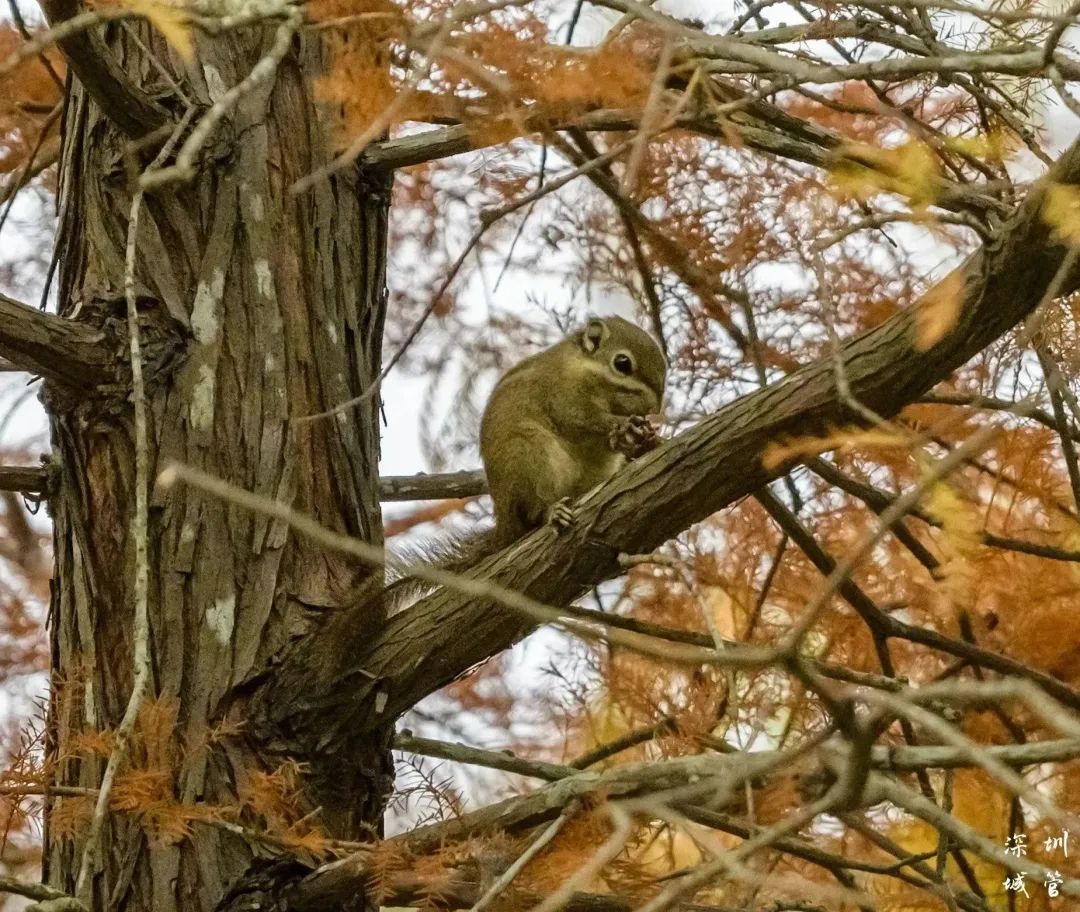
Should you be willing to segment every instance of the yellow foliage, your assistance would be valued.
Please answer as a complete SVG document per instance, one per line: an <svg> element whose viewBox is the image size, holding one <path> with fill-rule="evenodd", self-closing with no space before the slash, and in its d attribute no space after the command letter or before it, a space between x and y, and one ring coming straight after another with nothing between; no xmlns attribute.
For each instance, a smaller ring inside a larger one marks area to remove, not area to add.
<svg viewBox="0 0 1080 912"><path fill-rule="evenodd" d="M915 309L915 348L919 351L925 351L932 347L951 331L960 316L964 301L965 284L961 270L955 270L929 290L919 301Z"/></svg>
<svg viewBox="0 0 1080 912"><path fill-rule="evenodd" d="M701 586L699 590L699 598L704 610L708 611L711 619L710 624L722 637L734 638L737 633L736 602L724 588L719 586Z"/></svg>
<svg viewBox="0 0 1080 912"><path fill-rule="evenodd" d="M143 15L162 35L175 50L187 61L194 60L195 50L190 22L182 9L150 0L120 0L120 5Z"/></svg>
<svg viewBox="0 0 1080 912"><path fill-rule="evenodd" d="M1004 849L1008 837L1009 797L994 779L980 770L963 770L954 773L952 816ZM907 818L887 828L886 834L913 856L932 853L937 849L940 835L937 829L923 821ZM884 909L928 909L925 893L911 888L890 878L874 877L868 884L869 892L887 902L881 904ZM1006 896L1003 886L1003 872L999 865L982 860L972 853L965 853L978 881L990 900L992 909L1004 909ZM948 878L954 882L962 882L963 876L957 868L955 860L950 857L946 861ZM883 823L878 821L871 825L880 830ZM940 791L941 785L939 781L934 787Z"/></svg>
<svg viewBox="0 0 1080 912"><path fill-rule="evenodd" d="M140 705L135 732L135 743L145 754L146 766L153 768L168 768L173 765L176 749L173 740L176 730L179 707L177 699L163 699L145 700Z"/></svg>
<svg viewBox="0 0 1080 912"><path fill-rule="evenodd" d="M529 863L519 876L519 885L539 894L552 892L587 858L613 834L612 817L602 808L590 809L576 815L563 828L556 839L542 852ZM602 889L602 882L598 876L594 881L582 885L583 889L591 891Z"/></svg>
<svg viewBox="0 0 1080 912"><path fill-rule="evenodd" d="M331 839L320 829L302 823L292 826L282 834L277 834L284 844L299 852L305 852L316 857L323 857L330 853L333 844Z"/></svg>
<svg viewBox="0 0 1080 912"><path fill-rule="evenodd" d="M132 812L144 809L156 802L172 798L172 778L169 769L141 769L129 771L118 776L110 797L110 807L118 810Z"/></svg>
<svg viewBox="0 0 1080 912"><path fill-rule="evenodd" d="M111 731L88 730L80 732L71 738L69 742L69 748L74 755L96 755L102 757L108 757L112 752L115 746L115 734Z"/></svg>
<svg viewBox="0 0 1080 912"><path fill-rule="evenodd" d="M406 27L401 10L388 0L318 0L306 9L314 23L348 18L354 24L346 30L328 29L325 37L332 62L327 74L316 81L317 91L324 100L340 106L341 145L346 146L384 116L397 97L399 88L391 74L391 44L405 35ZM391 128L402 120L423 116L426 107L422 93L414 92L409 104L403 107L386 127Z"/></svg>
<svg viewBox="0 0 1080 912"><path fill-rule="evenodd" d="M298 790L299 768L296 763L287 763L272 772L253 771L238 788L240 799L244 806L256 814L271 819L279 819L286 820L291 816L295 806L293 802Z"/></svg>
<svg viewBox="0 0 1080 912"><path fill-rule="evenodd" d="M1080 525L1070 522L1067 529L1063 532L1061 546L1065 550L1075 552L1080 552ZM1072 577L1074 584L1080 585L1080 563L1070 563L1068 569Z"/></svg>
<svg viewBox="0 0 1080 912"><path fill-rule="evenodd" d="M633 728L622 709L608 700L603 700L590 711L584 728L585 740L581 747L582 753L590 751L601 745L609 743L629 733ZM597 765L600 769L613 762L609 760Z"/></svg>
<svg viewBox="0 0 1080 912"><path fill-rule="evenodd" d="M1080 187L1072 185L1053 184L1047 189L1043 207L1043 216L1045 221L1054 228L1059 237L1071 245L1080 246Z"/></svg>
<svg viewBox="0 0 1080 912"><path fill-rule="evenodd" d="M926 505L928 513L940 523L942 532L939 542L944 557L938 571L942 591L953 604L964 609L973 603L974 586L976 579L976 570L973 562L981 545L981 523L971 506L963 501L952 488L943 483L937 483L931 489Z"/></svg>
<svg viewBox="0 0 1080 912"><path fill-rule="evenodd" d="M1001 130L993 130L988 133L981 133L971 136L960 136L946 135L941 138L942 144L949 150L965 155L991 161L1003 161L1010 150L1015 144L1008 134Z"/></svg>
<svg viewBox="0 0 1080 912"><path fill-rule="evenodd" d="M865 201L882 192L891 192L907 197L914 207L923 208L934 202L939 174L938 160L933 150L924 142L912 141L896 147L881 148L861 143L846 144L839 149L839 154L845 157L830 168L830 177L833 185L857 199Z"/></svg>
<svg viewBox="0 0 1080 912"><path fill-rule="evenodd" d="M55 798L50 816L50 833L53 838L70 839L79 834L85 833L92 817L94 805L92 798L80 796Z"/></svg>
<svg viewBox="0 0 1080 912"><path fill-rule="evenodd" d="M782 442L772 442L765 449L762 456L762 463L765 468L771 470L787 462L832 451L846 452L859 448L885 448L906 447L910 442L906 436L896 432L877 429L846 428L837 430L824 436L792 438Z"/></svg>

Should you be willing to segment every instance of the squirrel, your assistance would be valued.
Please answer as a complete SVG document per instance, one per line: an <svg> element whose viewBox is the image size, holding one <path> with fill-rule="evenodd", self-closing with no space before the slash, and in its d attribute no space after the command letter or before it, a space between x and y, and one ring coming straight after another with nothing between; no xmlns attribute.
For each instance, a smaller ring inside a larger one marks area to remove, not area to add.
<svg viewBox="0 0 1080 912"><path fill-rule="evenodd" d="M611 478L626 461L656 447L660 441L646 416L659 411L663 397L667 366L659 345L642 329L619 317L591 318L584 328L512 367L496 384L480 421L480 449L495 513L495 530L462 541L426 548L425 559L457 573L547 522L564 529L574 518L569 503ZM404 575L383 591L398 606L406 595L418 595L432 587Z"/></svg>
<svg viewBox="0 0 1080 912"><path fill-rule="evenodd" d="M496 384L482 417L480 429L480 450L495 511L495 542L500 548L547 521L562 525L571 518L567 503L609 479L628 460L655 446L656 434L644 416L660 410L667 368L661 349L646 332L620 317L592 318L583 329L511 368Z"/></svg>

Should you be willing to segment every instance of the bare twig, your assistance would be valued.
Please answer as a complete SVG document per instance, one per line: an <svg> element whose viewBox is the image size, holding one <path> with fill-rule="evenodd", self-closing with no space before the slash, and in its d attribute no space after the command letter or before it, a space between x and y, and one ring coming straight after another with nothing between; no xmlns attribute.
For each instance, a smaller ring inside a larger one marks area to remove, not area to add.
<svg viewBox="0 0 1080 912"><path fill-rule="evenodd" d="M903 518L919 501L932 486L960 466L966 458L984 449L999 432L998 427L990 425L980 430L935 465L921 479L880 514L877 527L870 533L840 561L826 579L825 584L809 602L798 622L784 639L787 644L796 645L816 621L821 611L840 585L897 521Z"/></svg>
<svg viewBox="0 0 1080 912"><path fill-rule="evenodd" d="M220 123L243 97L249 94L262 83L272 78L291 46L292 40L302 24L302 12L284 2L282 8L283 21L277 27L270 50L255 64L245 78L216 101L196 125L181 147L172 166L164 168L155 165L142 174L139 181L140 189L144 191L171 183L192 180L196 174L195 163L197 157Z"/></svg>
<svg viewBox="0 0 1080 912"><path fill-rule="evenodd" d="M410 733L402 732L395 736L392 747L396 750L468 764L477 765L549 781L553 781L574 774L579 771L573 767L520 758L509 753L484 750L461 744L453 744L414 736Z"/></svg>
<svg viewBox="0 0 1080 912"><path fill-rule="evenodd" d="M517 876L558 834L563 828L581 809L581 803L575 800L568 805L559 816L546 827L519 857L501 874L496 878L488 889L471 908L468 912L481 912L496 901Z"/></svg>
<svg viewBox="0 0 1080 912"><path fill-rule="evenodd" d="M41 172L47 165L36 167L48 134L61 115L63 107L62 103L56 105L39 128L37 137L26 161L17 176L13 176L9 184L4 189L3 194L6 204L0 218L0 232L6 224L15 203L16 197L20 190L27 185L32 177ZM52 157L54 163L59 153L59 141L57 137Z"/></svg>
<svg viewBox="0 0 1080 912"><path fill-rule="evenodd" d="M499 220L547 195L555 192L581 175L588 174L622 155L631 145L631 141L618 144L613 150L583 163L534 191L493 210L481 214L480 224L466 243L461 252L444 277L429 303L410 329L404 339L371 386L360 394L321 412L293 418L297 423L305 423L334 416L362 405L378 392L386 378L415 340L470 255L489 228Z"/></svg>
<svg viewBox="0 0 1080 912"><path fill-rule="evenodd" d="M114 746L107 763L83 847L76 883L77 899L90 905L93 869L99 862L100 841L112 789L118 770L126 761L130 742L142 703L150 688L151 670L149 611L148 502L150 477L147 422L147 406L135 285L138 232L144 189L140 184L134 191L131 204L126 245L124 286L127 306L135 443L135 508L130 530L130 538L134 547L134 556L132 688L123 717L114 734ZM171 154L193 112L189 112L160 150L151 167L158 165Z"/></svg>

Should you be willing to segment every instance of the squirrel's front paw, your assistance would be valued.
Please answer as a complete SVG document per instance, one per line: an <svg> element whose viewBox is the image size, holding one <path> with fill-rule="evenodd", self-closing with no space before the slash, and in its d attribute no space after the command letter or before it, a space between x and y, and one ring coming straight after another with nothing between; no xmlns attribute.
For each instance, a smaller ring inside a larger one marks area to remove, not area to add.
<svg viewBox="0 0 1080 912"><path fill-rule="evenodd" d="M571 505L570 498L562 498L548 508L546 515L546 521L555 528L556 532L560 534L566 531L572 526L575 519L575 513Z"/></svg>
<svg viewBox="0 0 1080 912"><path fill-rule="evenodd" d="M630 459L638 458L660 445L661 439L656 428L646 416L631 416L622 421L610 434L609 441L612 450L621 453Z"/></svg>

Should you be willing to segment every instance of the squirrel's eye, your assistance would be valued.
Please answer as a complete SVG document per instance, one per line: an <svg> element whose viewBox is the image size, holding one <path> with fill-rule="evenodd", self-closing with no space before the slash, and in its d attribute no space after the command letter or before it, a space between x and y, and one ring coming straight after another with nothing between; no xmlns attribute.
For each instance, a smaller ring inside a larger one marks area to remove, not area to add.
<svg viewBox="0 0 1080 912"><path fill-rule="evenodd" d="M625 354L621 353L615 355L612 362L613 368L618 372L624 375L630 375L633 371L633 363L631 358Z"/></svg>

